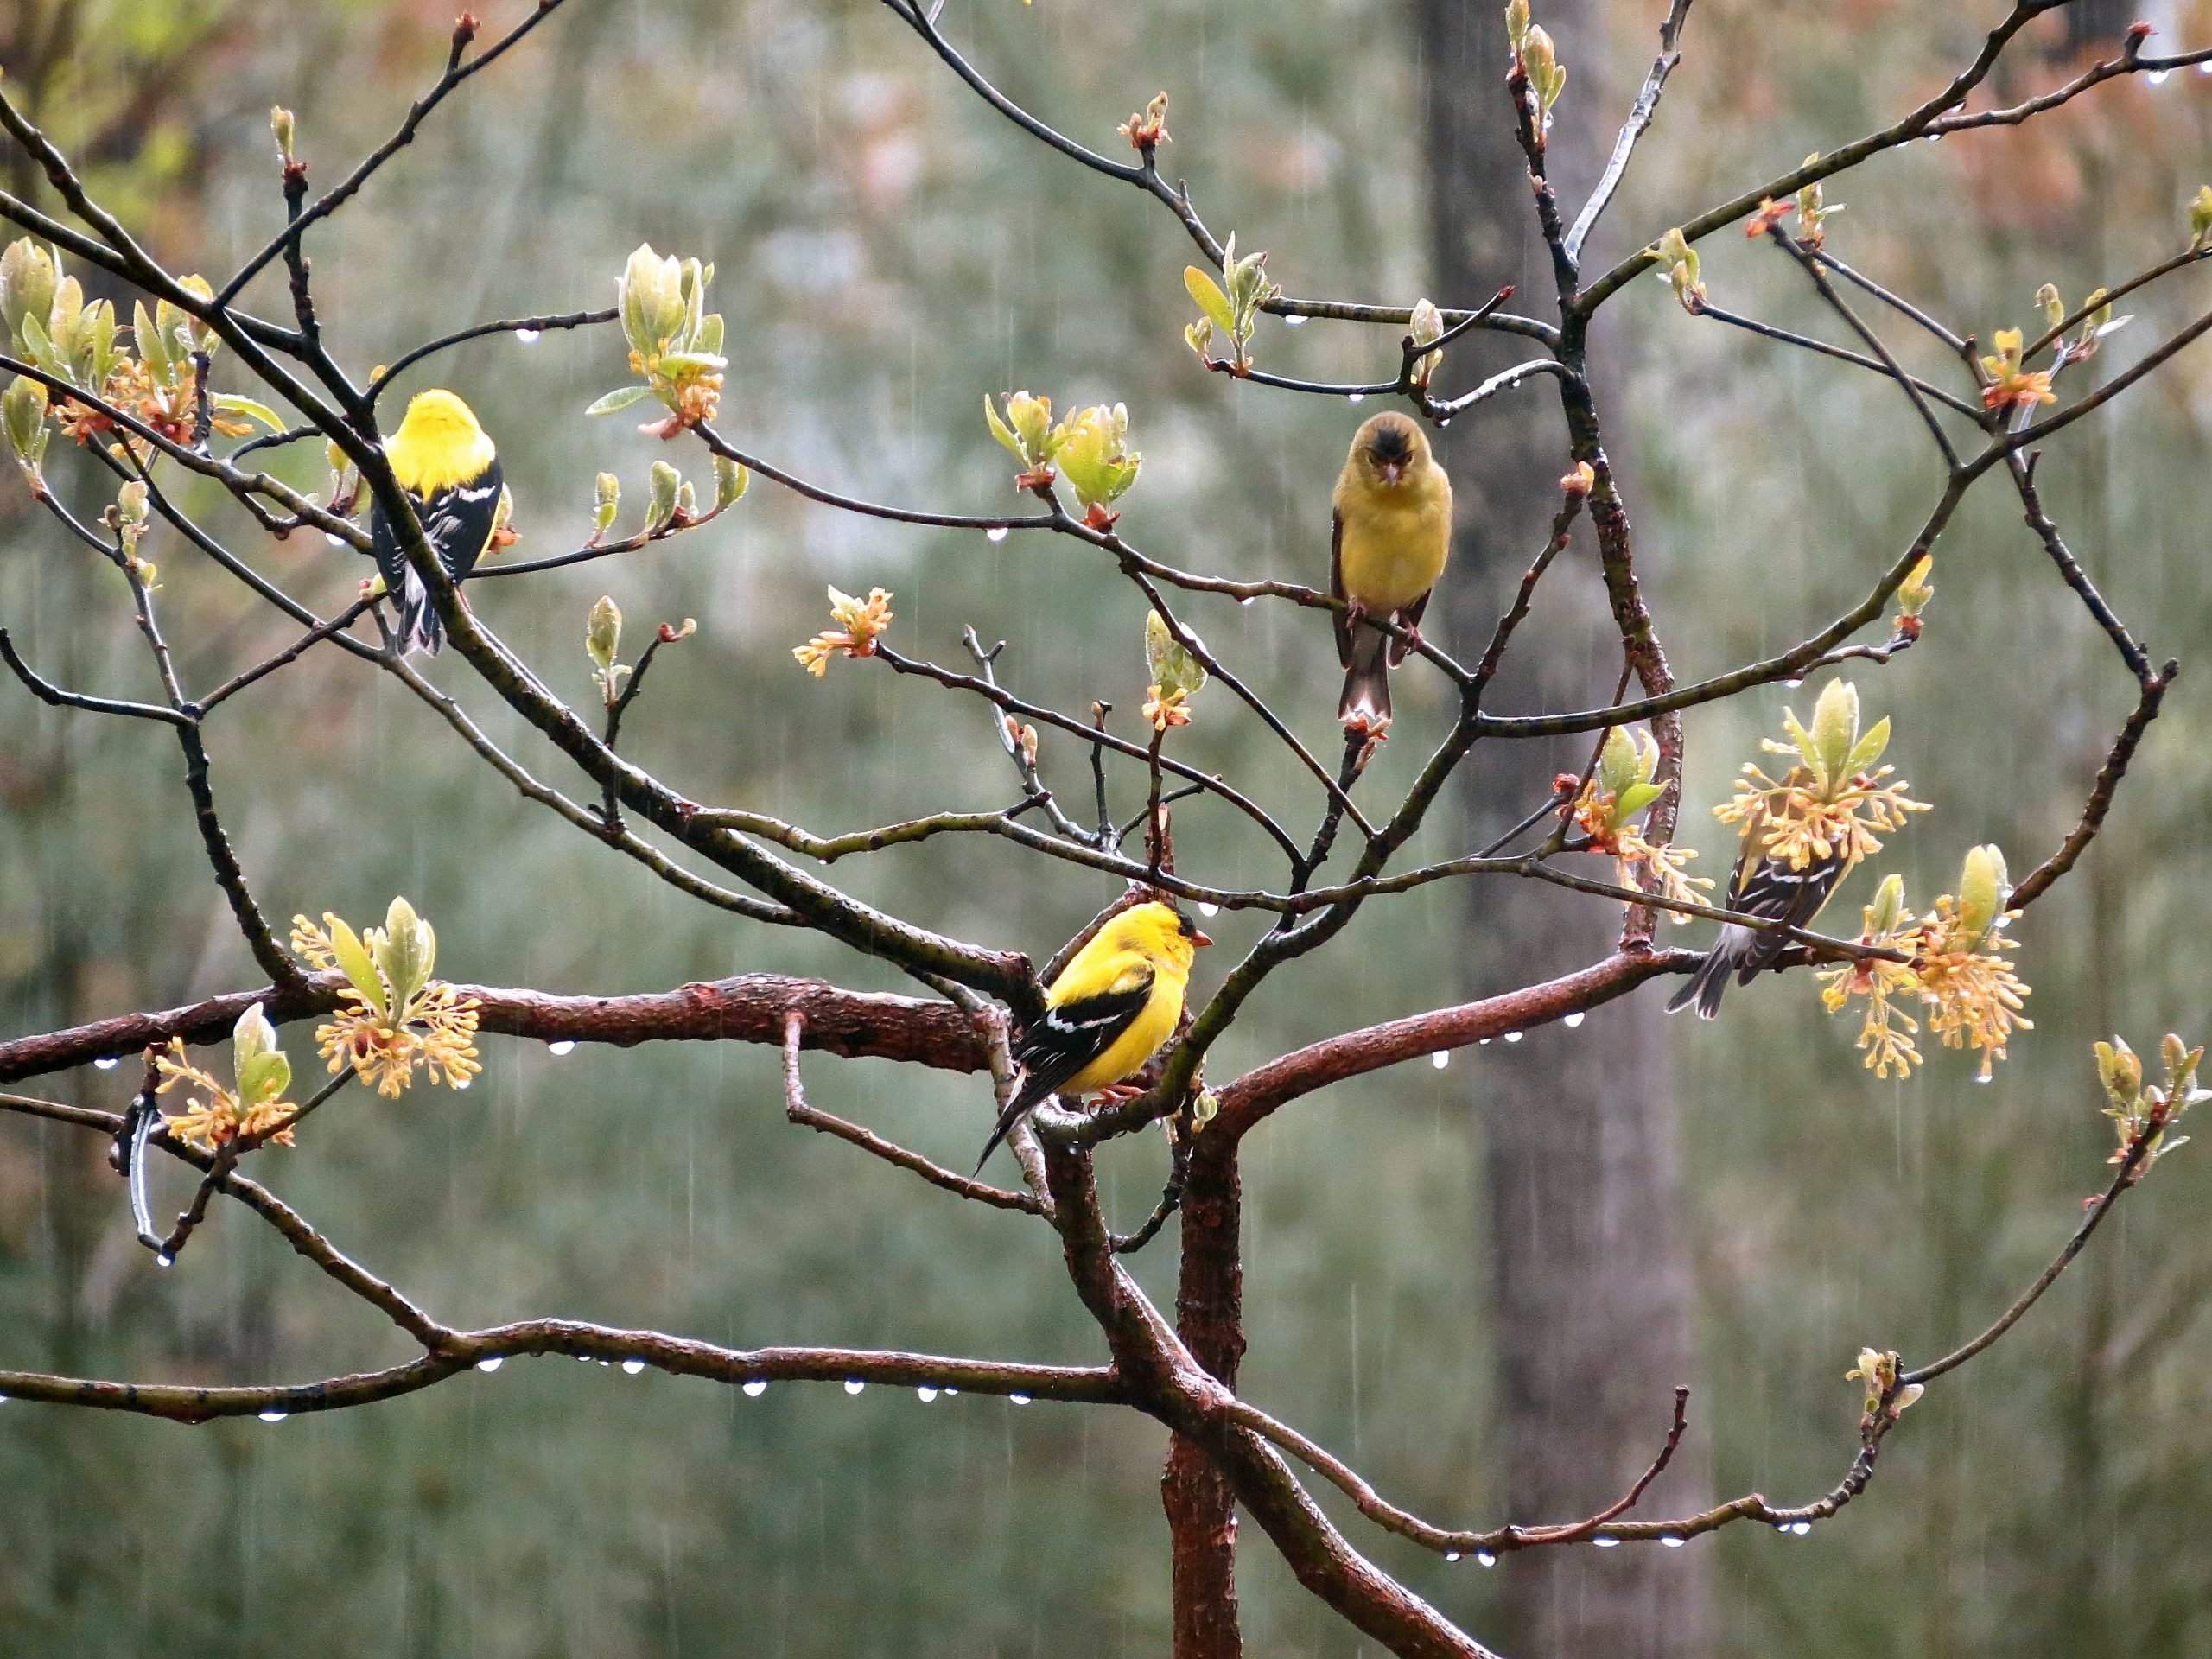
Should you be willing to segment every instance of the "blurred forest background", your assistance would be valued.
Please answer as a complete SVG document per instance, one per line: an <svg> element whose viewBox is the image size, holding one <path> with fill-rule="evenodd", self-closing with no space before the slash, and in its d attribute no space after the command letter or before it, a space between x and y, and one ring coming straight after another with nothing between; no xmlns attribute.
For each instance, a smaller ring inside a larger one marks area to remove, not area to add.
<svg viewBox="0 0 2212 1659"><path fill-rule="evenodd" d="M1940 1052L1904 1084L1878 1084L1803 975L1732 998L1713 1027L1605 1009L1506 1048L1363 1078L1300 1103L1249 1141L1245 1392L1339 1451L1383 1491L1454 1525L1505 1519L1484 1148L1500 1103L1542 1110L1581 1044L1618 1045L1677 1118L1688 1372L1633 1376L1649 1430L1618 1459L1623 1485L1694 1383L1695 1435L1674 1499L1753 1489L1800 1501L1842 1473L1860 1407L1843 1370L1872 1342L1921 1359L1980 1326L2036 1272L2105 1174L2091 1039L2206 1034L2212 351L2192 354L2068 437L2045 463L2054 513L2153 652L2189 665L2103 839L2023 927L2035 1023L1989 1087ZM0 1406L0 1650L14 1656L1136 1656L1164 1651L1162 1434L1127 1413L779 1385L736 1390L553 1359L361 1411L193 1428L19 1404ZM641 240L713 260L729 322L721 427L810 477L877 499L971 511L1016 505L977 406L988 391L1127 402L1144 467L1124 528L1179 564L1320 581L1328 486L1357 413L1203 374L1180 340L1190 247L1158 206L1057 161L965 92L870 0L579 0L445 109L313 250L321 309L357 370L480 319L604 304ZM1089 1362L1099 1352L1055 1245L1033 1222L930 1195L782 1118L774 1055L674 1046L556 1056L487 1040L472 1093L356 1091L257 1171L345 1248L456 1322L561 1313L740 1344L804 1341ZM1589 1592L1643 1573L1655 1626L1709 1605L1709 1652L1734 1655L2202 1654L2210 1649L2212 1164L2168 1164L2023 1329L1920 1406L1889 1442L1873 1489L1807 1540L1738 1527L1681 1551L1575 1551ZM821 624L823 584L892 588L901 649L959 658L959 628L1009 640L1001 672L1024 696L1133 711L1144 695L1137 597L1068 543L914 531L821 510L760 481L736 512L660 548L472 593L480 613L575 698L589 696L583 619L610 592L634 628L696 616L700 636L666 654L626 732L643 759L698 798L774 811L823 831L1003 801L1008 778L980 708L841 662L816 683L788 654ZM454 977L575 991L654 988L757 968L906 989L882 969L690 904L518 798L410 697L327 651L233 704L209 731L229 822L267 907L362 919L403 891L436 924ZM1110 151L1114 126L1168 88L1174 144L1162 157L1292 293L1394 300L1433 291L1420 115L1433 6L1403 0L948 0L943 26L1013 95ZM1878 378L1687 317L1658 283L1639 284L1605 314L1611 448L1627 467L1643 569L1678 674L1701 675L1796 639L1864 590L1932 499L1938 480L1896 390ZM327 186L435 74L449 0L7 0L0 44L13 92L172 267L221 276L278 222L266 111L300 112L300 150ZM0 686L0 1030L9 1035L257 982L204 868L166 734L57 713ZM2133 690L1999 484L1942 543L1920 648L1855 678L1935 804L1880 859L1923 903L1991 838L2039 859L2076 810ZM2212 79L2115 85L2024 130L1970 135L1884 157L1833 188L1838 252L1983 338L2029 322L2040 283L2070 300L2182 245L2183 205L2204 181ZM0 1121L0 1363L126 1378L297 1379L386 1361L395 1336L290 1258L280 1240L219 1211L169 1274L134 1241L95 1140L54 1126ZM1968 55L1995 7L1705 0L1599 257L1655 238L1687 212L1886 121ZM581 544L594 473L617 472L635 504L663 448L580 411L623 378L613 333L497 339L453 353L402 388L462 391L496 435L526 538L513 557ZM1217 1076L1348 1026L1520 982L1480 887L1371 906L1346 942L1279 976L1218 1055ZM957 838L839 866L857 891L917 920L1042 957L1111 893L1106 878ZM0 616L69 684L134 694L148 673L113 572L58 540L12 477L0 486ZM809 1061L819 1102L957 1163L986 1122L980 1084L872 1063ZM1335 685L1325 624L1289 607L1188 606L1208 640L1320 740ZM170 632L189 680L218 678L289 637L235 586L157 535ZM1660 0L1602 7L1605 35L1567 31L1563 125L1609 134L1649 62ZM1776 690L1694 715L1683 833L1724 875L1733 836L1707 812L1789 694ZM1306 1596L1249 1529L1241 1572L1251 1651L1351 1655L1357 1636ZM1451 1564L1368 1530L1351 1535L1469 1629L1488 1637L1540 1568ZM1793 268L1729 232L1706 245L1716 302L1823 332ZM1319 323L1262 330L1262 365L1333 379L1376 378L1397 360L1395 335ZM1303 803L1306 790L1217 690L1177 736L1185 757ZM326 610L365 567L306 535L242 547ZM2205 298L2194 274L2146 296L2090 372L2127 361ZM1401 735L1368 787L1400 785L1442 715L1433 681L1401 676ZM1564 453L1456 442L1469 504ZM1241 832L1202 803L1178 817L1185 861L1237 879ZM1457 91L1503 132L1502 35L1487 4L1465 9L1486 67ZM2000 96L2053 84L2076 57L2052 19L1999 74ZM1156 1193L1156 1139L1120 1145L1105 1165L1125 1225ZM1465 653L1504 582L1468 562L1443 643ZM1546 636L1567 683L1611 681L1602 626ZM1470 807L1518 815L1510 757L1478 755ZM2203 44L2212 7L2156 7L2161 45ZM129 1068L48 1085L120 1107ZM1136 1259L1154 1293L1173 1298L1172 1241ZM1046 773L1079 790L1083 757L1047 735ZM511 738L455 661L433 671ZM2103 48L2134 10L2084 4ZM1543 381L1504 412L1555 421ZM1846 931L1871 893L1861 874L1832 918Z"/></svg>

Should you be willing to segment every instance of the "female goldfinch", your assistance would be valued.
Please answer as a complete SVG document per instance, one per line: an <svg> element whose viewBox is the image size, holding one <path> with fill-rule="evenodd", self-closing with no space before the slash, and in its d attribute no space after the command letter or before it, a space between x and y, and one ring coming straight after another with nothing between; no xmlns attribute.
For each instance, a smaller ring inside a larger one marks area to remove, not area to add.
<svg viewBox="0 0 2212 1659"><path fill-rule="evenodd" d="M1826 859L1815 858L1799 869L1766 852L1765 814L1755 812L1746 822L1742 845L1731 880L1726 903L1729 909L1802 928L1809 926L1825 906L1846 868L1840 851ZM1716 1018L1731 975L1745 985L1769 966L1792 940L1780 929L1753 929L1727 923L1689 982L1669 1000L1667 1012L1677 1012L1694 1002L1702 1019Z"/></svg>
<svg viewBox="0 0 2212 1659"><path fill-rule="evenodd" d="M977 1162L977 1172L1023 1115L1052 1094L1084 1095L1121 1083L1138 1072L1173 1033L1182 1013L1195 949L1211 943L1188 918L1165 903L1145 902L1116 914L1076 954L1047 990L1046 1013L1027 1030L1015 1058L1023 1073Z"/></svg>
<svg viewBox="0 0 2212 1659"><path fill-rule="evenodd" d="M1418 623L1448 557L1452 521L1452 489L1418 424L1402 412L1384 412L1370 418L1357 431L1335 488L1330 590L1348 606L1336 619L1336 639L1345 674L1338 718L1349 728L1379 735L1392 717L1388 671L1408 654L1409 645L1364 622L1366 616L1382 616L1418 635Z"/></svg>
<svg viewBox="0 0 2212 1659"><path fill-rule="evenodd" d="M396 480L408 495L442 567L457 585L467 576L493 538L503 492L502 470L493 445L467 404L450 391L434 389L419 393L410 402L401 425L384 448ZM423 583L404 557L397 532L378 502L372 507L372 556L400 614L399 639L404 652L436 654L442 642L442 628Z"/></svg>

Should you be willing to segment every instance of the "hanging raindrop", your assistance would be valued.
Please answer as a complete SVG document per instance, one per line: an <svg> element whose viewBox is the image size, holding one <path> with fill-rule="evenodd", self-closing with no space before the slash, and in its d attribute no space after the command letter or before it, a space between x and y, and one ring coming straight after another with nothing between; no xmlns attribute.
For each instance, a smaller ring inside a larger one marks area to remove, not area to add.
<svg viewBox="0 0 2212 1659"><path fill-rule="evenodd" d="M1447 1051L1440 1049L1432 1054L1431 1062L1433 1068L1440 1071L1446 1069L1448 1065L1450 1058Z"/></svg>
<svg viewBox="0 0 2212 1659"><path fill-rule="evenodd" d="M1607 1537L1599 1537L1592 1541L1596 1547L1601 1548L1617 1548L1621 1541L1617 1539Z"/></svg>
<svg viewBox="0 0 2212 1659"><path fill-rule="evenodd" d="M536 328L523 328L516 331L515 338L523 345L533 345L538 342L542 337L542 331Z"/></svg>
<svg viewBox="0 0 2212 1659"><path fill-rule="evenodd" d="M1285 327L1296 327L1304 326L1307 320L1303 315L1294 315L1284 318Z"/></svg>
<svg viewBox="0 0 2212 1659"><path fill-rule="evenodd" d="M2148 84L2153 86L2160 86L2165 83L2170 78L2171 71L2162 69L2146 73L2145 79Z"/></svg>
<svg viewBox="0 0 2212 1659"><path fill-rule="evenodd" d="M1666 1548L1680 1548L1685 1546L1687 1540L1682 1537L1672 1535L1661 1536L1660 1541Z"/></svg>
<svg viewBox="0 0 2212 1659"><path fill-rule="evenodd" d="M1026 1405L1031 1402L1031 1398L1028 1395L1019 1393L1014 1393L1008 1396L1012 1403L1018 1406Z"/></svg>
<svg viewBox="0 0 2212 1659"><path fill-rule="evenodd" d="M495 1356L479 1361L476 1369L484 1373L488 1374L497 1371L504 1363L504 1357Z"/></svg>
<svg viewBox="0 0 2212 1659"><path fill-rule="evenodd" d="M1209 918L1214 917L1219 913L1219 906L1210 902L1200 901L1197 906L1201 915Z"/></svg>
<svg viewBox="0 0 2212 1659"><path fill-rule="evenodd" d="M1453 1550L1445 1552L1444 1559L1448 1563L1456 1562L1462 1559L1460 1552Z"/></svg>
<svg viewBox="0 0 2212 1659"><path fill-rule="evenodd" d="M857 1395L862 1392L866 1385L865 1382L861 1379L854 1378L846 1380L843 1384L844 1391L849 1395Z"/></svg>
<svg viewBox="0 0 2212 1659"><path fill-rule="evenodd" d="M986 533L988 541L994 543L1002 543L1007 539L1009 533L1009 526L1001 524L990 528Z"/></svg>
<svg viewBox="0 0 2212 1659"><path fill-rule="evenodd" d="M1487 1550L1477 1551L1476 1559L1479 1565L1484 1567L1493 1567L1497 1563L1497 1557L1493 1553Z"/></svg>
<svg viewBox="0 0 2212 1659"><path fill-rule="evenodd" d="M1525 1033L1518 1031L1506 1033L1503 1040L1509 1044L1516 1044L1522 1041Z"/></svg>
<svg viewBox="0 0 2212 1659"><path fill-rule="evenodd" d="M344 548L349 544L346 537L330 532L325 532L325 539L333 547Z"/></svg>
<svg viewBox="0 0 2212 1659"><path fill-rule="evenodd" d="M258 1414L259 1420L270 1423L275 1423L285 1421L289 1414L282 1410L270 1409Z"/></svg>
<svg viewBox="0 0 2212 1659"><path fill-rule="evenodd" d="M555 1057L564 1057L573 1052L577 1046L576 1041L567 1039L552 1042L548 1045L548 1052Z"/></svg>
<svg viewBox="0 0 2212 1659"><path fill-rule="evenodd" d="M175 1256L165 1251L156 1255L156 1266L164 1269L174 1266Z"/></svg>
<svg viewBox="0 0 2212 1659"><path fill-rule="evenodd" d="M639 1375L645 1368L645 1361L641 1358L632 1357L622 1361L621 1368L626 1375L634 1376Z"/></svg>
<svg viewBox="0 0 2212 1659"><path fill-rule="evenodd" d="M1808 1520L1799 1520L1790 1526L1789 1530L1795 1536L1804 1536L1809 1535L1813 1529L1812 1522Z"/></svg>
<svg viewBox="0 0 2212 1659"><path fill-rule="evenodd" d="M1356 404L1362 403L1364 399L1365 394L1363 392L1357 391L1349 393L1347 401L1351 404Z"/></svg>
<svg viewBox="0 0 2212 1659"><path fill-rule="evenodd" d="M932 1402L938 1397L938 1390L932 1387L925 1385L918 1387L917 1393L918 1399L925 1403Z"/></svg>
<svg viewBox="0 0 2212 1659"><path fill-rule="evenodd" d="M1586 1012L1580 1011L1565 1015L1562 1022L1567 1029L1578 1029L1585 1021L1587 1016Z"/></svg>
<svg viewBox="0 0 2212 1659"><path fill-rule="evenodd" d="M118 1057L107 1057L97 1059L93 1063L96 1069L101 1071L112 1071L120 1064Z"/></svg>
<svg viewBox="0 0 2212 1659"><path fill-rule="evenodd" d="M745 1382L742 1386L742 1391L747 1396L757 1398L763 1395L768 1384L765 1379L755 1379Z"/></svg>

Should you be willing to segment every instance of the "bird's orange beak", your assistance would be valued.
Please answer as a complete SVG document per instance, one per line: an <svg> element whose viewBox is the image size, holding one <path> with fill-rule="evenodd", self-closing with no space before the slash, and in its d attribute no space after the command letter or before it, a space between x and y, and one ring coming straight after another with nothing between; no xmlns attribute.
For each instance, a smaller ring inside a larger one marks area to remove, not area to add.
<svg viewBox="0 0 2212 1659"><path fill-rule="evenodd" d="M1214 942L1205 932L1194 929L1191 938L1195 947L1211 946Z"/></svg>

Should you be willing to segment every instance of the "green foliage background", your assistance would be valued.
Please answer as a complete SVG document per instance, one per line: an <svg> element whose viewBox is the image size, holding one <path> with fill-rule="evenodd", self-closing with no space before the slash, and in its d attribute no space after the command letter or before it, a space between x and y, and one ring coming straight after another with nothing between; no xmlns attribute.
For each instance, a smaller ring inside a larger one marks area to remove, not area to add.
<svg viewBox="0 0 2212 1659"><path fill-rule="evenodd" d="M400 1402L327 1418L192 1428L0 1406L0 1653L1133 1656L1163 1650L1162 1437L1105 1412L772 1387L762 1399L649 1374L520 1361ZM1126 399L1146 460L1126 531L1189 567L1319 580L1326 490L1353 417L1334 406L1209 378L1182 344L1179 229L1136 194L1055 162L964 92L879 8L581 1L442 111L315 247L329 333L363 368L476 319L601 304L639 240L718 264L731 365L722 426L809 476L878 499L1014 505L982 396L1020 386L1074 402ZM1847 1459L1858 1391L1841 1379L1863 1342L1923 1356L1980 1325L2044 1260L2103 1178L2088 1041L2203 1031L2204 675L2187 677L2082 875L2021 931L2036 1024L1991 1088L1955 1055L1904 1085L1878 1084L1801 979L1762 985L1716 1027L1674 1030L1714 1483L1794 1499L1827 1488ZM764 1050L600 1052L487 1042L487 1073L468 1095L340 1103L264 1173L346 1249L463 1323L559 1313L749 1344L893 1345L1087 1362L1097 1356L1048 1235L1021 1218L958 1206L785 1124ZM1732 1529L1717 1554L1724 1650L2187 1654L2210 1641L2197 1530L2212 1452L2203 1418L2208 1185L2193 1154L2170 1164L2015 1338L1918 1406L1890 1443L1872 1494L1805 1541ZM1001 803L1010 780L982 710L862 663L802 677L788 648L821 626L823 586L893 588L902 650L957 660L960 626L1007 639L1002 670L1025 696L1134 716L1143 682L1138 597L1100 561L1018 537L917 533L815 508L760 482L723 522L654 550L519 582L472 588L479 613L560 689L589 696L583 618L611 593L636 638L694 614L629 724L638 757L701 799L777 811L822 831ZM683 901L517 798L369 670L318 654L232 706L213 734L233 837L270 910L360 919L402 890L435 923L454 976L567 990L642 990L760 967L904 988L844 954ZM1286 1113L1249 1150L1248 1392L1353 1458L1395 1497L1471 1524L1497 1518L1486 1475L1479 1096L1465 1068L1408 1068L1340 1088ZM1174 97L1166 164L1295 293L1408 298L1422 290L1414 62L1406 18L1380 0L1296 0L1270 9L949 0L944 23L1016 98L1110 149L1112 128L1165 86ZM1682 316L1656 283L1618 306L1629 384L1609 391L1614 448L1633 467L1646 567L1679 672L1719 668L1800 636L1858 596L1937 486L1891 388ZM264 111L300 111L301 151L328 183L434 73L450 20L436 4L84 8L75 57L40 111L66 143L102 132L118 82L145 88L156 133L95 179L151 219L163 255L219 274L270 233L279 213ZM54 715L0 687L0 1031L156 1007L253 980L206 879L166 734ZM1927 643L1858 679L1936 811L1884 863L1923 902L1995 838L2024 871L2069 823L2130 699L2107 647L1994 486L1943 543ZM0 1361L108 1376L282 1377L390 1363L399 1341L240 1217L220 1214L162 1275L130 1236L98 1146L59 1130L0 1120ZM2110 88L2048 130L1915 147L1833 189L1846 255L1986 336L2178 245L2180 213L2205 168L2207 87ZM1714 1L1691 29L1688 55L1610 229L1614 250L1885 117L1964 54L1973 23L1915 10ZM2046 470L2053 511L2156 652L2202 657L2209 582L2201 550L2209 359L2083 426ZM612 331L475 345L435 371L498 435L533 557L588 534L592 479L603 467L644 499L645 468L672 449L578 410L623 372ZM1510 982L1484 954L1478 895L1377 906L1335 950L1281 977L1220 1051L1217 1073L1349 1024ZM943 841L837 867L861 896L995 944L1047 952L1110 893L1103 881L1014 853ZM11 485L0 618L72 684L142 692L148 672L113 574L58 543ZM957 1162L988 1103L976 1084L866 1063L809 1062L819 1102ZM1206 638L1318 738L1327 736L1325 626L1288 607L1193 602ZM285 637L188 549L149 541L188 678L207 683ZM1244 1581L1252 1650L1343 1655L1354 1634L1309 1600L1249 1533ZM1298 775L1215 686L1184 756L1309 811ZM1262 362L1294 372L1363 378L1395 362L1395 341L1313 324L1261 334ZM1707 245L1715 298L1802 326L1822 321L1770 251ZM1694 716L1689 800L1722 797L1781 692ZM258 544L219 503L200 505L314 603L350 594L365 567L308 536ZM1382 1560L1472 1628L1510 1574L1452 1566L1355 1530ZM1261 868L1236 821L1197 803L1178 816L1185 863L1236 882ZM1618 41L1619 63L1573 68L1578 100L1623 100L1649 56L1647 6ZM1402 783L1439 702L1404 676L1402 736L1370 786ZM1109 1160L1116 1213L1134 1220L1161 1173L1156 1141ZM2100 369L2184 315L2191 277L2138 305ZM1086 774L1075 746L1046 739L1047 776L1073 800ZM127 1071L55 1081L69 1098L120 1105ZM471 703L533 766L558 773L483 697ZM1694 809L1685 831L1719 874L1730 849ZM1171 1244L1139 1260L1172 1296Z"/></svg>

